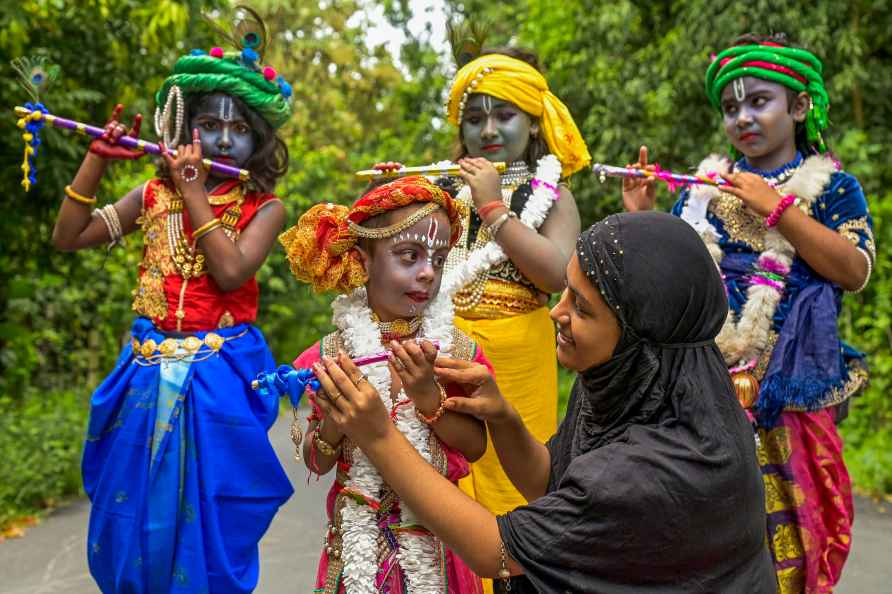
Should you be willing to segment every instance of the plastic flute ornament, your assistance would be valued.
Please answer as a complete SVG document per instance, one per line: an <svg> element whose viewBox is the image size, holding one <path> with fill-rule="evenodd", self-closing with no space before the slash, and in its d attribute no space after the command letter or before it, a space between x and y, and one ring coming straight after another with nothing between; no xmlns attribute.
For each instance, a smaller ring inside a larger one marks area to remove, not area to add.
<svg viewBox="0 0 892 594"><path fill-rule="evenodd" d="M382 170L374 169L357 171L355 175L357 179L366 180L373 180L385 178L397 178L416 175L433 176L450 176L455 177L460 175L460 166L455 163L448 162L436 165L403 167L397 170ZM507 168L506 163L502 162L493 162L492 164L499 173L504 173Z"/></svg>
<svg viewBox="0 0 892 594"><path fill-rule="evenodd" d="M57 128L73 131L80 134L97 138L103 136L104 129L25 107L17 106L14 111L20 118L42 120L47 124ZM250 179L250 171L234 167L208 159L203 159L204 169L222 176L237 178L243 181ZM138 150L157 155L161 154L160 148L157 144L128 136L123 136L117 141L120 145L131 149ZM167 152L173 156L177 154L176 150L170 148Z"/></svg>
<svg viewBox="0 0 892 594"><path fill-rule="evenodd" d="M592 167L592 171L597 174L601 183L605 182L607 177L638 178L651 178L663 181L668 184L670 191L674 192L677 188L692 185L729 186L728 182L715 173L700 175L680 174L660 169L659 164L654 164L654 170L648 170L611 166L598 163Z"/></svg>

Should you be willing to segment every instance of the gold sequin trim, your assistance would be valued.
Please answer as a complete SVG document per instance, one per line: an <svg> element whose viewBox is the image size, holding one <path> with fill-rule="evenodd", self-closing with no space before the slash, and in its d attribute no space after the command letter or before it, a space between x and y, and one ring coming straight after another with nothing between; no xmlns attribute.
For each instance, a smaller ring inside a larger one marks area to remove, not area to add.
<svg viewBox="0 0 892 594"><path fill-rule="evenodd" d="M190 336L183 338L166 338L160 344L150 338L142 342L134 338L130 339L134 357L134 362L143 366L159 365L163 360L188 360L192 362L202 361L219 352L225 342L242 337L249 331L247 329L237 335L229 337L224 337L212 332L208 332L203 339L195 336Z"/></svg>
<svg viewBox="0 0 892 594"><path fill-rule="evenodd" d="M471 308L460 313L463 318L470 319L497 319L530 313L541 307L537 291L520 284L490 278L486 281L482 292L476 304Z"/></svg>
<svg viewBox="0 0 892 594"><path fill-rule="evenodd" d="M819 405L815 406L785 406L784 410L791 411L809 411L819 409L826 408L840 404L851 397L857 394L867 386L869 379L869 371L858 362L852 362L848 366L849 379L840 387L828 391L821 400Z"/></svg>
<svg viewBox="0 0 892 594"><path fill-rule="evenodd" d="M839 225L836 229L837 232L846 238L854 245L858 248L862 237L858 232L864 233L865 238L865 247L870 256L871 264L875 264L876 258L876 252L875 239L871 227L869 226L867 216L849 220Z"/></svg>
<svg viewBox="0 0 892 594"><path fill-rule="evenodd" d="M167 312L167 303L164 287L164 277L175 273L167 239L167 216L170 203L175 196L164 184L158 183L153 185L155 198L154 204L149 208L145 209L145 194L143 198L143 210L137 222L142 227L144 246L144 252L141 264L142 271L139 277L137 286L133 291L132 309L140 314L153 319L165 320Z"/></svg>

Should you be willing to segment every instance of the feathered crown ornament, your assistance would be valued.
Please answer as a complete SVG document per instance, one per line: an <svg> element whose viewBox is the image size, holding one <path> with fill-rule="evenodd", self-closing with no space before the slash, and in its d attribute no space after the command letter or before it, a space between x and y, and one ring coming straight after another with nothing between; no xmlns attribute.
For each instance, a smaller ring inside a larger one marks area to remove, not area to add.
<svg viewBox="0 0 892 594"><path fill-rule="evenodd" d="M457 69L461 68L481 55L489 32L489 24L484 21L466 21L458 24L447 22L446 27L448 40L450 44Z"/></svg>
<svg viewBox="0 0 892 594"><path fill-rule="evenodd" d="M21 167L23 174L22 185L27 193L32 185L37 183L36 157L41 143L40 133L45 124L44 115L49 112L40 101L40 95L58 76L60 70L57 65L48 64L45 57L23 57L12 60L11 65L17 74L19 84L32 100L24 105L31 112L18 119L17 125L22 131L22 138L25 143L23 161Z"/></svg>
<svg viewBox="0 0 892 594"><path fill-rule="evenodd" d="M230 31L207 17L203 17L211 28L238 51L225 53L222 47L214 47L207 51L195 49L177 61L171 74L156 94L155 128L158 135L171 145L179 137L183 122L184 106L183 96L192 93L207 93L218 92L237 97L261 116L274 128L280 128L291 116L292 87L273 67L263 64L263 57L270 40L269 32L262 18L250 7L240 5L235 7L239 16Z"/></svg>

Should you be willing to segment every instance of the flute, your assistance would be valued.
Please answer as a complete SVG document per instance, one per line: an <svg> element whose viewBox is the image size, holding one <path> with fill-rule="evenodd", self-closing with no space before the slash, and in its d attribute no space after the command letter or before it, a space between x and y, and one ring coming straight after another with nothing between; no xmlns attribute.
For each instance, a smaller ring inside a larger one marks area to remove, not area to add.
<svg viewBox="0 0 892 594"><path fill-rule="evenodd" d="M421 166L417 166L403 167L397 170L385 170L371 169L358 171L355 175L357 179L366 180L374 180L384 178L397 178L415 175L436 176L458 176L460 173L460 167L457 163L449 163ZM503 173L507 168L506 162L493 162L492 164L499 173Z"/></svg>
<svg viewBox="0 0 892 594"><path fill-rule="evenodd" d="M671 190L678 186L697 185L725 186L729 183L716 174L710 176L681 174L659 169L658 165L654 171L605 165L599 163L592 166L592 171L599 176L599 180L603 183L607 177L640 178L653 178L669 183Z"/></svg>
<svg viewBox="0 0 892 594"><path fill-rule="evenodd" d="M359 357L353 360L354 365L361 367L385 361L387 361L391 353L388 349L387 350L371 355ZM295 371L302 380L307 383L313 380L317 380L315 373L310 369L295 369L288 372ZM262 382L256 378L251 384L252 389L256 391L261 387ZM430 341L437 350L440 348L439 341L434 340Z"/></svg>
<svg viewBox="0 0 892 594"><path fill-rule="evenodd" d="M104 134L104 129L47 113L45 113L40 117L53 127L73 131L82 135L98 138ZM208 159L203 159L203 165L206 170L222 176L237 178L244 182L250 179L250 171L234 167ZM118 144L127 148L138 150L157 155L161 154L160 148L157 144L125 135L119 138ZM17 105L14 109L16 114L21 117L29 116L33 110ZM177 156L177 150L170 148L167 152L173 156Z"/></svg>

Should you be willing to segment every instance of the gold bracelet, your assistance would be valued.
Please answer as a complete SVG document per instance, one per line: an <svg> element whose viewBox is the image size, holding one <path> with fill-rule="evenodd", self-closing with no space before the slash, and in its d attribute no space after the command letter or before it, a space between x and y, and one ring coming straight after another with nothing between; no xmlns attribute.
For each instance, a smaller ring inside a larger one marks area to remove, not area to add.
<svg viewBox="0 0 892 594"><path fill-rule="evenodd" d="M427 417L416 408L416 414L419 419L427 425L432 425L435 423L445 414L446 410L447 395L442 385L438 383L436 383L440 393L440 401L438 409L434 412L432 416Z"/></svg>
<svg viewBox="0 0 892 594"><path fill-rule="evenodd" d="M96 197L91 197L85 196L77 192L73 189L71 185L67 185L64 190L67 197L73 200L82 204L89 205L94 205L97 201Z"/></svg>
<svg viewBox="0 0 892 594"><path fill-rule="evenodd" d="M314 432L313 439L313 443L318 451L325 456L336 456L341 446L340 443L335 446L333 446L320 437L320 428L318 427Z"/></svg>
<svg viewBox="0 0 892 594"><path fill-rule="evenodd" d="M195 241L206 235L218 227L222 226L222 223L219 218L214 218L209 221L203 225L193 231L192 236Z"/></svg>

